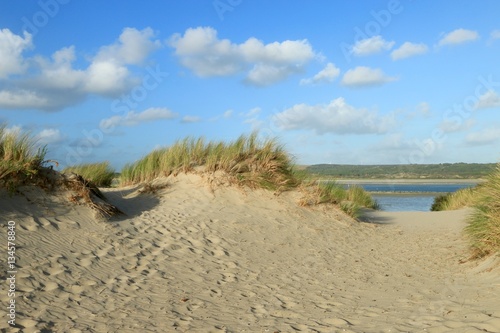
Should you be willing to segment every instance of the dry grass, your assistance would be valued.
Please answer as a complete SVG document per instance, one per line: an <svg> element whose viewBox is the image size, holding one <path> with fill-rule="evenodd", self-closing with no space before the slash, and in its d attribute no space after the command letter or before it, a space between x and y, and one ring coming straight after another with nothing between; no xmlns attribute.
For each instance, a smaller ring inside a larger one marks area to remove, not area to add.
<svg viewBox="0 0 500 333"><path fill-rule="evenodd" d="M344 212L352 217L357 218L362 207L374 209L379 209L377 202L373 200L370 194L365 191L361 186L352 186L347 189L340 185L334 182L326 182L324 183L314 182L302 187L304 195L299 202L300 205L305 206L310 206L327 203L336 205Z"/></svg>
<svg viewBox="0 0 500 333"><path fill-rule="evenodd" d="M60 175L62 178L62 182L67 189L71 190L73 194L70 198L71 203L82 204L88 206L96 211L101 217L110 217L125 214L115 206L109 203L106 198L98 188L91 182L81 176L73 173L68 175L64 174Z"/></svg>
<svg viewBox="0 0 500 333"><path fill-rule="evenodd" d="M434 201L431 208L431 211L436 211L453 210L460 209L466 207L472 207L476 201L481 184L473 188L467 188L461 189L455 192L449 193L435 197Z"/></svg>
<svg viewBox="0 0 500 333"><path fill-rule="evenodd" d="M475 210L470 218L466 231L470 238L474 257L481 257L500 252L500 164L498 164L495 171L489 176L486 183L478 189L477 199L474 206Z"/></svg>
<svg viewBox="0 0 500 333"><path fill-rule="evenodd" d="M46 147L37 148L37 141L28 133L22 133L8 132L5 124L0 125L0 185L5 187L12 191L20 186L28 183L36 177L43 165L46 153Z"/></svg>
<svg viewBox="0 0 500 333"><path fill-rule="evenodd" d="M82 164L65 168L62 172L67 174L72 173L78 174L88 181L92 182L94 184L99 187L110 187L112 182L115 177L115 170L110 167L109 162L101 162L103 163L98 163Z"/></svg>
<svg viewBox="0 0 500 333"><path fill-rule="evenodd" d="M171 146L153 151L137 162L125 166L121 173L121 184L128 185L151 181L155 178L181 172L190 172L200 167L206 172L224 171L233 177L236 183L253 187L259 187L277 190L283 190L296 186L300 183L293 169L292 158L275 139L259 141L256 132L248 136L240 136L237 140L227 143L221 141L217 142L211 141L207 142L202 138L186 138L175 143Z"/></svg>

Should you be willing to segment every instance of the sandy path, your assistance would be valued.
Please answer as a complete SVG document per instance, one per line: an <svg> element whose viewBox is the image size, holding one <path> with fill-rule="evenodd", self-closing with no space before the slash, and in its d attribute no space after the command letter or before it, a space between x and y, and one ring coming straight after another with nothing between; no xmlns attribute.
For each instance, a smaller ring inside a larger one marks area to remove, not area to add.
<svg viewBox="0 0 500 333"><path fill-rule="evenodd" d="M109 191L108 196L128 214L128 218L108 223L95 221L85 207L72 208L46 203L46 208L14 198L2 197L0 207L7 219L15 219L18 224L19 254L18 295L18 323L28 332L156 332L500 332L500 275L498 269L491 271L474 263L460 263L468 254L461 231L467 211L436 213L400 213L368 212L364 219L373 223L357 223L333 210L304 208L297 206L298 193L287 193L277 196L265 191L246 192L232 188L221 188L213 192L197 176L180 176L158 195L137 195L134 188ZM0 299L4 305L8 298L2 292ZM5 320L0 323L2 329L8 327Z"/></svg>

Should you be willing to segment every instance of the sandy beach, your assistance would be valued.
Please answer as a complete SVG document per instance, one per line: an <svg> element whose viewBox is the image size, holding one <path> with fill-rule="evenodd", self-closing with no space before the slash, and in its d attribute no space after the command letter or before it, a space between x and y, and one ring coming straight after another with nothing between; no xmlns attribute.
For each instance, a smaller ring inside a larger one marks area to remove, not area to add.
<svg viewBox="0 0 500 333"><path fill-rule="evenodd" d="M361 221L356 221L330 206L299 207L300 193L294 190L277 195L265 190L248 190L215 183L206 177L182 174L162 181L168 185L154 194L140 194L140 186L103 190L112 203L121 208L127 215L108 221L96 219L90 207L69 205L62 194L53 196L36 189L26 190L24 196L1 193L0 208L3 220L16 222L16 328L9 327L6 306L8 298L5 289L0 295L2 303L0 329L4 332L371 332L500 332L500 274L498 259L492 258L480 261L468 261L467 242L462 232L469 209L447 212L405 212L397 213L365 211ZM2 222L2 234L7 235L7 224ZM5 254L0 263L6 268Z"/></svg>

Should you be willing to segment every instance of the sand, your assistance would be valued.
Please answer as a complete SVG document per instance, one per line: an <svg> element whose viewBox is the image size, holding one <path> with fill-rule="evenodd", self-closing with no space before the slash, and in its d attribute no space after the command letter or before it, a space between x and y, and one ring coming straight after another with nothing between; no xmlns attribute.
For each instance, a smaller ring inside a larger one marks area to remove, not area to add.
<svg viewBox="0 0 500 333"><path fill-rule="evenodd" d="M0 298L2 304L0 330L11 332L500 332L500 272L496 258L476 262L466 261L469 254L462 230L469 210L433 213L411 213L365 212L362 222L354 221L331 207L306 208L298 206L299 192L289 192L278 195L262 190L244 190L228 186L208 186L207 179L196 175L181 175L168 179L168 186L155 194L138 194L138 187L107 190L106 195L128 215L109 222L97 219L88 207L67 205L61 196L50 196L39 190L28 191L26 197L0 194L0 210L2 214L2 235L7 235L6 220L16 221L16 255L19 267L16 277L16 328L9 328L6 317L7 292L3 288ZM2 267L6 266L5 254L1 259Z"/></svg>

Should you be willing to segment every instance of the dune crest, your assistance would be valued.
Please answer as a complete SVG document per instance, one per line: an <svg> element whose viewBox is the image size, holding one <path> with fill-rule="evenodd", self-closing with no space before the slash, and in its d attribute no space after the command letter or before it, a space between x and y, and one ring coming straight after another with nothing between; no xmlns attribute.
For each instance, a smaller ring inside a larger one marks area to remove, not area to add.
<svg viewBox="0 0 500 333"><path fill-rule="evenodd" d="M365 215L366 223L357 222L331 206L302 207L297 204L302 195L295 190L276 195L266 190L252 190L220 184L211 186L206 176L181 174L158 181L156 192L137 186L103 190L108 200L126 214L107 222L96 220L91 209L84 206L68 206L60 196L51 196L35 188L30 198L1 194L0 208L6 219L16 221L18 242L18 316L19 332L138 332L420 332L500 332L500 274L493 266L481 267L471 262L462 263L469 253L461 231L467 211L416 214L372 212ZM9 327L4 319L0 324L0 330ZM0 300L5 303L6 295L2 292Z"/></svg>

